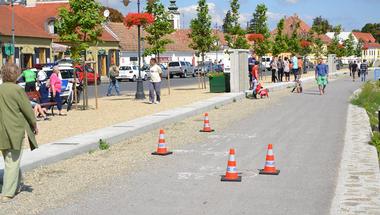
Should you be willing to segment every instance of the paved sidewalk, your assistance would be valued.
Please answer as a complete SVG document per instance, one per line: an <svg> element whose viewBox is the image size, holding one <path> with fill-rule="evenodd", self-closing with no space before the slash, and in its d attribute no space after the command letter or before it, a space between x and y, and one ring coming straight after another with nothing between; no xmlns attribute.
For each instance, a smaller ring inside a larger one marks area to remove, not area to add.
<svg viewBox="0 0 380 215"><path fill-rule="evenodd" d="M369 119L365 109L349 104L347 118L345 141L342 156L339 172L335 194L329 214L380 214L380 178L378 154L375 147L369 144L371 140L371 133Z"/></svg>

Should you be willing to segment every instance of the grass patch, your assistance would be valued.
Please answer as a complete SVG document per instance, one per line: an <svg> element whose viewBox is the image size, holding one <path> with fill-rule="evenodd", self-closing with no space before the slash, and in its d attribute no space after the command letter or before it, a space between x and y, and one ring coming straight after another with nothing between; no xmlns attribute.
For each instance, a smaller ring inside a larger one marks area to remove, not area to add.
<svg viewBox="0 0 380 215"><path fill-rule="evenodd" d="M237 100L234 98L233 101L235 104Z"/></svg>
<svg viewBox="0 0 380 215"><path fill-rule="evenodd" d="M371 127L375 125L377 126L379 122L378 119L378 111L380 107L380 82L376 81L377 82L372 82L368 81L361 87L362 91L360 94L353 96L351 100L349 101L354 105L356 105L365 109L369 117ZM380 153L380 134L378 131L374 131L374 134L372 138L372 143L377 149L378 153Z"/></svg>
<svg viewBox="0 0 380 215"><path fill-rule="evenodd" d="M287 90L288 89L292 88L292 86L287 86Z"/></svg>
<svg viewBox="0 0 380 215"><path fill-rule="evenodd" d="M90 149L89 154L92 154L96 151L92 150L91 150Z"/></svg>
<svg viewBox="0 0 380 215"><path fill-rule="evenodd" d="M219 108L215 106L214 109L217 109L215 110L219 109Z"/></svg>
<svg viewBox="0 0 380 215"><path fill-rule="evenodd" d="M349 73L345 72L342 74L346 75Z"/></svg>
<svg viewBox="0 0 380 215"><path fill-rule="evenodd" d="M99 145L99 149L101 150L105 150L109 149L110 145L106 142L101 139L100 138Z"/></svg>

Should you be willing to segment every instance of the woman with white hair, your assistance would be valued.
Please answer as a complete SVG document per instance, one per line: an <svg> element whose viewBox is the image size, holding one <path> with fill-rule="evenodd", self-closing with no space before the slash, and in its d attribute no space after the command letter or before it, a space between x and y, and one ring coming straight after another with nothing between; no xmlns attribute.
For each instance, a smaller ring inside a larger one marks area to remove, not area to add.
<svg viewBox="0 0 380 215"><path fill-rule="evenodd" d="M15 196L20 192L24 182L24 178L20 169L20 163L22 155L24 142L25 132L26 131L31 150L33 150L38 147L35 137L38 133L36 118L30 105L30 102L23 88L15 83L21 72L19 68L16 64L7 63L3 68L1 75L3 82L0 86L0 147L4 160L5 166L4 170L3 183L1 198L2 203L10 202L16 200Z"/></svg>

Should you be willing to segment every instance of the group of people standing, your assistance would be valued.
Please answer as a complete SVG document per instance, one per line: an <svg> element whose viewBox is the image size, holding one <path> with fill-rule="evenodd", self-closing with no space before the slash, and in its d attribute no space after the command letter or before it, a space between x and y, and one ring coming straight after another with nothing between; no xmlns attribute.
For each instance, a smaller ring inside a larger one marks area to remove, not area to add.
<svg viewBox="0 0 380 215"><path fill-rule="evenodd" d="M349 64L350 76L354 77L353 78L353 81L356 82L356 74L357 72L359 79L361 76L361 81L366 81L366 77L368 74L368 66L369 68L368 62L364 59L362 63L361 60L355 61L357 60L353 61L351 60Z"/></svg>

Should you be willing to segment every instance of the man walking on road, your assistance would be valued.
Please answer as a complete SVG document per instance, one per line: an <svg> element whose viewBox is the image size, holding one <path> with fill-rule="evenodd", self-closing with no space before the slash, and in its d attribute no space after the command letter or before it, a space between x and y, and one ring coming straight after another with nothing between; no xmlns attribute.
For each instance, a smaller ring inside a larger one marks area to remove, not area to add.
<svg viewBox="0 0 380 215"><path fill-rule="evenodd" d="M351 66L351 68L350 73L351 73L353 77L353 81L355 82L356 80L356 72L358 68L358 64L357 66L356 61L354 61L354 62Z"/></svg>
<svg viewBox="0 0 380 215"><path fill-rule="evenodd" d="M362 62L360 69L361 76L361 80L365 82L366 80L366 76L368 73L368 63L367 65L366 60L363 60L363 64Z"/></svg>
<svg viewBox="0 0 380 215"><path fill-rule="evenodd" d="M119 71L117 69L116 65L113 65L111 70L109 71L110 83L108 90L107 96L111 96L111 92L114 85L115 87L115 89L117 93L117 95L121 96L122 95L119 90L118 83L117 79L115 78L119 76Z"/></svg>
<svg viewBox="0 0 380 215"><path fill-rule="evenodd" d="M323 63L323 59L321 58L319 59L319 63L316 67L315 74L315 79L316 79L319 86L320 95L325 94L325 89L327 84L328 76L328 70L327 65ZM322 87L323 84L323 89Z"/></svg>
<svg viewBox="0 0 380 215"><path fill-rule="evenodd" d="M293 52L292 57L293 55L292 62L292 71L294 75L294 80L298 79L297 78L298 70L298 59Z"/></svg>
<svg viewBox="0 0 380 215"><path fill-rule="evenodd" d="M158 104L159 104L161 99L160 96L160 88L162 73L161 67L157 65L155 57L150 60L151 67L150 70L151 75L149 89L149 104L151 104L153 103L155 98L154 93L155 91L156 93L157 99L155 103Z"/></svg>

